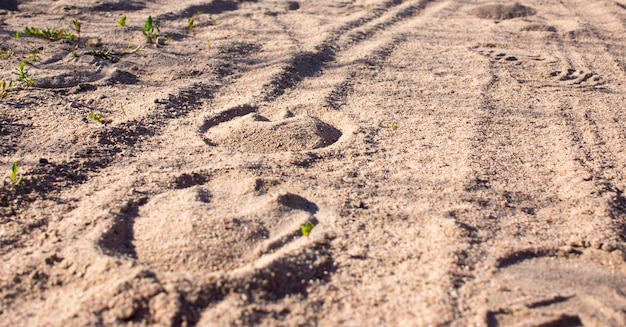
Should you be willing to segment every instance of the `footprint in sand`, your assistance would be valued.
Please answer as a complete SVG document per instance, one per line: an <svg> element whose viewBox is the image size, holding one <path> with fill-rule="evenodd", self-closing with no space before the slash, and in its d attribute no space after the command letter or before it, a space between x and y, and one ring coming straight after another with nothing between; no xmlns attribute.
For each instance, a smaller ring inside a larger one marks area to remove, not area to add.
<svg viewBox="0 0 626 327"><path fill-rule="evenodd" d="M483 47L478 47L472 48L477 52L482 55L487 57L496 62L504 62L515 63L519 64L524 62L535 61L543 61L546 59L539 55L534 54L518 49L509 49L498 47L493 44L488 44Z"/></svg>
<svg viewBox="0 0 626 327"><path fill-rule="evenodd" d="M237 151L253 153L275 153L279 152L312 150L327 147L338 141L342 135L341 131L334 126L318 118L305 113L295 114L290 111L285 111L274 121L258 113L254 110L241 111L237 115L223 113L221 117L229 117L220 119L212 118L213 122L205 129L204 139L207 144L226 148Z"/></svg>
<svg viewBox="0 0 626 327"><path fill-rule="evenodd" d="M537 12L532 8L528 7L518 3L512 4L493 4L485 5L475 8L470 12L480 18L486 19L499 20L503 20L516 18L530 16L535 14Z"/></svg>
<svg viewBox="0 0 626 327"><path fill-rule="evenodd" d="M86 55L76 58L72 55L56 55L42 62L35 66L38 71L38 77L33 85L39 88L56 89L69 88L81 85L100 84L133 84L137 82L136 76L130 73L118 69L105 60L100 59L94 56Z"/></svg>
<svg viewBox="0 0 626 327"><path fill-rule="evenodd" d="M301 238L300 227L307 222L319 223L317 215L319 209L316 204L296 194L285 192L271 194L257 191L260 183L258 178L227 175L210 180L207 174L186 174L173 180L182 182L172 184L173 189L155 196L139 204L128 217L121 217L99 245L114 255L130 256L149 267L161 271L199 273L231 271L253 263L263 256L271 254Z"/></svg>
<svg viewBox="0 0 626 327"><path fill-rule="evenodd" d="M554 71L550 73L550 77L554 78L562 83L567 84L574 86L595 86L602 85L604 82L601 76L593 72L578 70L570 68L559 71Z"/></svg>
<svg viewBox="0 0 626 327"><path fill-rule="evenodd" d="M581 252L574 250L569 253L545 253L549 256L533 255L526 253L520 253L521 259L507 259L490 281L491 286L484 290L483 294L485 301L477 311L482 312L481 323L490 326L507 326L511 325L538 326L626 326L626 316L620 308L626 304L626 281L622 272L608 268L598 261L615 262L621 261L621 255L616 255L598 250L587 250ZM572 257L564 259L563 255Z"/></svg>

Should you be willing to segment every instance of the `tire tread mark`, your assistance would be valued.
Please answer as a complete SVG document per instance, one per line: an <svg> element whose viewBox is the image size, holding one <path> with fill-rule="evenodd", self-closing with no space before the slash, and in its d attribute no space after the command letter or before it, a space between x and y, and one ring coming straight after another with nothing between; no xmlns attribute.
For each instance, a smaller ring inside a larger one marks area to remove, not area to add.
<svg viewBox="0 0 626 327"><path fill-rule="evenodd" d="M319 45L312 51L302 52L295 54L285 67L268 83L263 87L262 96L264 101L269 102L273 101L285 93L287 89L292 88L308 77L311 77L320 72L327 63L333 61L339 51L347 49L365 40L373 35L379 30L397 23L402 20L413 16L425 8L427 3L433 0L423 0L402 10L388 21L378 24L368 31L356 33L365 33L363 37L352 38L351 41L340 45L339 42L340 38L351 30L359 27L380 17L386 12L388 8L401 4L401 1L391 0L373 10L371 14L354 20L332 31L330 36Z"/></svg>

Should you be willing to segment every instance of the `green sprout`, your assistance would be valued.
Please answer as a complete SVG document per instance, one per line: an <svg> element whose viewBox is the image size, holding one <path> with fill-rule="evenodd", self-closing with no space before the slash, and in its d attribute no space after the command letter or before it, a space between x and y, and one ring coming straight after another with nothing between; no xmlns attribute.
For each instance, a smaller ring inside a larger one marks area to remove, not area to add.
<svg viewBox="0 0 626 327"><path fill-rule="evenodd" d="M59 30L55 27L51 28L41 29L34 27L25 27L24 33L29 36L33 36L49 40L60 40L66 38L68 33L63 29Z"/></svg>
<svg viewBox="0 0 626 327"><path fill-rule="evenodd" d="M392 138L394 133L398 128L397 124L394 122L392 122L391 125L390 138Z"/></svg>
<svg viewBox="0 0 626 327"><path fill-rule="evenodd" d="M29 50L30 54L26 57L28 60L36 62L40 60L39 59L40 50L38 47L34 46L29 46Z"/></svg>
<svg viewBox="0 0 626 327"><path fill-rule="evenodd" d="M0 49L0 59L7 59L11 57L14 53L14 51L12 49L4 50L1 48Z"/></svg>
<svg viewBox="0 0 626 327"><path fill-rule="evenodd" d="M301 231L303 236L308 237L310 233L313 229L316 226L309 222L308 222L301 226Z"/></svg>
<svg viewBox="0 0 626 327"><path fill-rule="evenodd" d="M104 60L109 60L114 63L120 60L116 56L115 58L116 53L112 50L111 51L110 49L105 51L101 50L89 50L91 51L84 53L86 54L94 56Z"/></svg>
<svg viewBox="0 0 626 327"><path fill-rule="evenodd" d="M17 162L13 162L11 172L10 178L11 180L15 186L21 186L23 183L23 178L22 176L18 176L18 172L19 168Z"/></svg>
<svg viewBox="0 0 626 327"><path fill-rule="evenodd" d="M145 26L142 30L142 32L146 38L147 39L147 43L152 44L154 43L160 32L160 31L159 27L154 24L153 18L150 15L145 22Z"/></svg>
<svg viewBox="0 0 626 327"><path fill-rule="evenodd" d="M99 114L89 113L88 116L89 118L98 123L102 124L102 118L101 114Z"/></svg>
<svg viewBox="0 0 626 327"><path fill-rule="evenodd" d="M16 31L13 36L14 39L19 39L20 35L20 32L18 31Z"/></svg>
<svg viewBox="0 0 626 327"><path fill-rule="evenodd" d="M33 80L25 69L25 62L26 61L22 60L19 66L14 73L17 77L18 81L22 84L26 84L27 86L33 83L34 83L34 78Z"/></svg>
<svg viewBox="0 0 626 327"><path fill-rule="evenodd" d="M9 91L13 86L13 82L12 80L8 81L9 82L3 80L3 81L0 82L0 96L4 97L7 96L7 95Z"/></svg>
<svg viewBox="0 0 626 327"><path fill-rule="evenodd" d="M188 27L187 25L188 30L193 32L194 26L194 19L193 17L188 19ZM195 32L194 33L195 35Z"/></svg>
<svg viewBox="0 0 626 327"><path fill-rule="evenodd" d="M81 30L81 28L82 24L77 20L73 20L72 23L73 23L73 27L76 32L80 34Z"/></svg>
<svg viewBox="0 0 626 327"><path fill-rule="evenodd" d="M126 16L121 16L117 21L117 25L124 28L126 27Z"/></svg>
<svg viewBox="0 0 626 327"><path fill-rule="evenodd" d="M72 46L72 50L75 50L77 46L80 39L81 28L82 24L77 20L72 20L73 28L77 33L77 35L76 35L69 33L66 34L66 41L69 43L74 43Z"/></svg>
<svg viewBox="0 0 626 327"><path fill-rule="evenodd" d="M110 119L102 117L102 115L98 113L94 114L95 113L89 113L88 116L89 118L98 123L106 126L107 125L111 123L112 123L112 119Z"/></svg>

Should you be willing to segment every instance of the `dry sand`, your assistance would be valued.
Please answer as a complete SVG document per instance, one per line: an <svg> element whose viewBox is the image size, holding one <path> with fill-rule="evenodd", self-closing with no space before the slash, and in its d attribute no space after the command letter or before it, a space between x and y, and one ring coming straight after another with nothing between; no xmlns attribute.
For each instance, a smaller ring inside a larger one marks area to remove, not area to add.
<svg viewBox="0 0 626 327"><path fill-rule="evenodd" d="M403 326L626 326L626 109L626 0L503 1L437 0L202 1L198 0L1 0L0 5L0 46L8 58L0 59L0 80L10 80L21 59L31 55L26 69L35 81L30 87L16 87L0 100L0 166L4 170L0 192L0 326L166 325ZM75 18L83 24L75 58L71 43L11 35L28 27L69 28ZM160 26L159 47L148 45L141 31L150 14ZM24 185L15 188L8 176L12 162L18 162ZM316 225L308 239L300 235L300 226L308 221ZM90 50L116 52L109 60L89 55ZM188 20L199 11L193 33L187 29ZM107 124L100 124L87 117L98 112ZM126 29L115 23L123 15L128 16Z"/></svg>

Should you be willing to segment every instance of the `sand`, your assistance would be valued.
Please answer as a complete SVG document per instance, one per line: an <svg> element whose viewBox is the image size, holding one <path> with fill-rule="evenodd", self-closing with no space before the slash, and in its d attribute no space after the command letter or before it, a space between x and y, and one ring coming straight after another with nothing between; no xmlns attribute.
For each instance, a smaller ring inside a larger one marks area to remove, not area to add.
<svg viewBox="0 0 626 327"><path fill-rule="evenodd" d="M626 0L505 1L459 0L244 1L156 0L12 0L0 2L0 80L10 81L23 58L33 83L16 85L0 101L0 256L0 326L148 326L626 326L626 81ZM23 34L25 27L67 29L78 41L52 41ZM160 28L152 45L141 32L149 15ZM18 163L21 186L10 179L12 162ZM315 225L309 237L302 236L300 227L308 222ZM80 34L71 28L73 19L81 23ZM126 28L116 24L125 15Z"/></svg>

